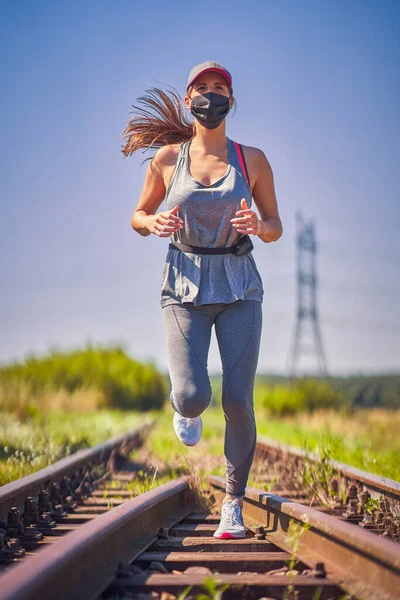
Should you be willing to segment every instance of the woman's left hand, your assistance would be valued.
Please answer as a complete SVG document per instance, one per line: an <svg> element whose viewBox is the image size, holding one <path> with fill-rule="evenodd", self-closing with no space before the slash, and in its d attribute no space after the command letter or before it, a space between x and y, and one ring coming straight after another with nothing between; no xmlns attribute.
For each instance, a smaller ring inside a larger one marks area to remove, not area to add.
<svg viewBox="0 0 400 600"><path fill-rule="evenodd" d="M245 197L241 201L241 205L242 209L236 212L237 217L231 219L232 225L236 228L238 232L248 234L258 235L261 229L262 225L261 221L258 218L256 213L252 210L248 208L247 203Z"/></svg>

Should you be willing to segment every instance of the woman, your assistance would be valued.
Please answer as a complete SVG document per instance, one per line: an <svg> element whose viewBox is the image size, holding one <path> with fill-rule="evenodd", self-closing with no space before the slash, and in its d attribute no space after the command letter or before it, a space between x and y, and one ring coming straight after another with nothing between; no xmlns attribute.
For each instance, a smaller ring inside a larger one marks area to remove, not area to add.
<svg viewBox="0 0 400 600"><path fill-rule="evenodd" d="M132 228L143 236L152 234L171 238L162 277L161 294L171 386L170 401L175 411L173 425L178 438L189 447L198 444L202 430L201 413L209 406L211 390L207 369L207 362L212 325L215 329L223 368L222 402L226 424L224 450L227 473L226 495L222 507L220 524L214 536L218 538L244 537L246 533L242 517L243 496L255 450L256 428L253 406L253 390L261 337L263 285L252 254L251 236L257 236L264 242L277 241L283 233L278 210L271 167L265 155L260 149L244 145L242 155L237 144L227 137L225 118L234 103L231 73L224 67L212 60L193 67L189 75L184 102L194 117L193 124L183 116L178 96L171 99L161 91L162 104L150 97L140 99L155 108L160 116L151 116L144 110L142 119L132 119L122 137L129 136L123 152L126 156L142 147L159 146L148 168L142 192L131 220ZM168 210L155 214L164 199ZM252 196L261 216L251 209Z"/></svg>

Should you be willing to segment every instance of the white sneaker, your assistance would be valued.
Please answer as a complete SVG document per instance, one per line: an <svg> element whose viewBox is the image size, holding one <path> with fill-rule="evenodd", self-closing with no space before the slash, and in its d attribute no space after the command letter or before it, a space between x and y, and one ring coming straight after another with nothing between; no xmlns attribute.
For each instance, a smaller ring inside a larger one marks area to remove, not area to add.
<svg viewBox="0 0 400 600"><path fill-rule="evenodd" d="M213 536L220 539L229 539L242 538L246 536L246 528L243 523L242 512L238 499L237 498L226 501L222 506L220 523L218 529L214 532Z"/></svg>
<svg viewBox="0 0 400 600"><path fill-rule="evenodd" d="M192 446L196 445L199 441L201 437L202 433L202 421L201 417L189 418L182 417L176 410L173 419L173 426L176 433L181 442L188 446Z"/></svg>

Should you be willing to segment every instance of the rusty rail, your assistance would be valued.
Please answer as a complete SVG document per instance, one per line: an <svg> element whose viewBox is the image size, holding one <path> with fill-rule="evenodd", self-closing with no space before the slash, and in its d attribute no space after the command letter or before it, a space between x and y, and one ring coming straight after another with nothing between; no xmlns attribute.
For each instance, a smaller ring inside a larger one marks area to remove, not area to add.
<svg viewBox="0 0 400 600"><path fill-rule="evenodd" d="M40 550L27 560L9 569L0 579L0 600L56 600L87 600L96 596L113 581L119 562L133 559L155 541L161 525L169 527L184 517L189 511L181 506L186 505L184 496L189 488L186 477L166 484L130 500L85 524L52 546Z"/></svg>
<svg viewBox="0 0 400 600"><path fill-rule="evenodd" d="M360 600L397 600L400 586L400 556L397 545L312 508L254 488L247 488L243 512L246 524L254 529L252 536L239 540L218 540L212 537L219 519L216 515L193 515L193 490L187 477L182 477L132 499L86 523L54 544L38 551L27 560L9 568L0 578L0 600L75 599L95 599L107 589L109 593L123 591L126 596L140 592L163 591L176 592L191 584L197 592L206 575L198 569L221 571L215 574L216 583L232 585L226 598L257 598L268 595L281 598L290 582L300 593L299 599L310 600L321 589L320 599L339 598L343 590ZM224 495L226 482L222 477L209 476L210 494L221 500ZM291 579L281 571L285 562L294 556L298 559L299 572ZM295 549L289 534L291 522L300 525L304 530Z"/></svg>
<svg viewBox="0 0 400 600"><path fill-rule="evenodd" d="M374 600L397 600L400 587L400 557L399 546L392 541L380 538L368 531L357 528L330 515L325 514L312 508L255 488L247 487L243 515L252 521L262 524L267 539L284 550L290 551L290 542L288 534L290 520L302 525L306 524L311 527L301 536L299 546L296 551L298 558L307 564L311 565L323 560L327 577L350 594L354 594L357 599ZM226 484L223 478L216 476L209 476L208 481L214 488L216 496L223 498Z"/></svg>
<svg viewBox="0 0 400 600"><path fill-rule="evenodd" d="M332 459L330 463L335 470L344 478L350 482L357 482L370 492L373 495L380 494L394 498L393 499L400 500L400 482L381 476L376 475L350 466L341 462ZM316 453L310 452L306 452L297 447L283 444L274 440L264 437L258 436L256 447L256 459L273 452L279 454L284 454L298 458L301 462L307 457L315 462L321 459Z"/></svg>
<svg viewBox="0 0 400 600"><path fill-rule="evenodd" d="M312 452L307 452L292 446L288 446L266 438L259 438L257 441L254 464L256 485L264 481L268 485L265 489L279 495L329 512L340 518L356 524L360 527L395 542L400 543L400 483L396 481L369 473L329 458L325 459ZM303 477L302 473L308 473L307 479Z"/></svg>

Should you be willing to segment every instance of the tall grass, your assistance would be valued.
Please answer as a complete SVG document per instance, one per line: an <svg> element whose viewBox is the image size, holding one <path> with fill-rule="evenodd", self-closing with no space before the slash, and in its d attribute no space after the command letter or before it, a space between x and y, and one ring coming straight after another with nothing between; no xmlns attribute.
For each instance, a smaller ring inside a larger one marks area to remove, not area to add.
<svg viewBox="0 0 400 600"><path fill-rule="evenodd" d="M332 458L361 469L370 472L400 481L400 435L400 410L392 410L380 408L370 409L360 408L349 411L340 412L330 409L320 409L313 412L301 412L283 417L277 417L272 415L260 405L257 409L257 426L259 435L264 435L287 444L314 451L322 455L325 450L329 451Z"/></svg>
<svg viewBox="0 0 400 600"><path fill-rule="evenodd" d="M22 363L14 363L0 368L0 410L21 412L27 414L37 411L47 411L55 409L70 410L92 410L102 408L116 408L143 411L162 408L167 394L167 383L165 378L152 363L143 364L130 358L120 346L105 348L95 348L88 344L85 349L68 352L53 351L49 356L40 357L30 356Z"/></svg>
<svg viewBox="0 0 400 600"><path fill-rule="evenodd" d="M400 439L398 435L400 428L400 411L358 409L351 414L340 414L332 410L322 410L283 417L272 417L261 407L256 407L257 433L288 444L315 451L321 455L328 451L332 458L365 470L400 481ZM143 422L143 414L126 411L103 410L96 412L82 413L57 411L21 417L15 414L0 413L0 485L39 469L80 448L88 447L119 433L133 428ZM148 440L147 447L157 467L156 459L168 463L171 468L179 469L183 466L201 476L207 472L224 475L225 471L223 448L224 442L225 424L222 408L219 404L216 408L210 407L202 414L203 424L203 434L200 443L192 448L186 447L178 440L172 426L173 409L169 406L163 412L147 412L148 418L157 417L157 423Z"/></svg>
<svg viewBox="0 0 400 600"><path fill-rule="evenodd" d="M0 413L1 424L0 435L0 486L43 468L64 457L80 449L92 446L122 432L134 429L144 422L142 413L104 410L98 413L80 413L70 412L66 413L55 411L21 419L17 415L9 413ZM146 420L154 417L156 413L149 412Z"/></svg>

